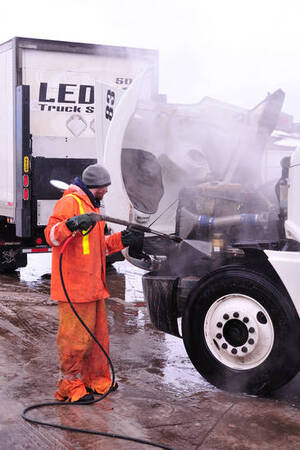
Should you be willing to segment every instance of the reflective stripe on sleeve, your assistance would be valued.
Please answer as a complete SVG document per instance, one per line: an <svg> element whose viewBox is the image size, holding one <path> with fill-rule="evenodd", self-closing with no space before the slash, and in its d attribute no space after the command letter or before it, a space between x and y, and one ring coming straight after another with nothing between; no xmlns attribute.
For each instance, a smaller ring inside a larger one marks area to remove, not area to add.
<svg viewBox="0 0 300 450"><path fill-rule="evenodd" d="M55 231L56 227L60 224L58 223L56 224L52 227L50 232L50 236L49 236L51 241L54 246L59 246L60 244L55 238Z"/></svg>

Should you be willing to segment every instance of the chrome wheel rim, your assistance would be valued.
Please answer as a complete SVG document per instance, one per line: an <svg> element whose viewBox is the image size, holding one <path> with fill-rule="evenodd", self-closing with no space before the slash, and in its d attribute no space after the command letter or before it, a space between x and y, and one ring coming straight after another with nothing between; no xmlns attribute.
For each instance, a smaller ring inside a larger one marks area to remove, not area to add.
<svg viewBox="0 0 300 450"><path fill-rule="evenodd" d="M238 293L224 296L216 300L209 309L205 317L204 326L204 334L207 345L209 349L216 359L223 364L233 369L240 370L246 370L254 368L260 365L269 356L274 344L274 329L272 321L266 309L258 302L254 298Z"/></svg>

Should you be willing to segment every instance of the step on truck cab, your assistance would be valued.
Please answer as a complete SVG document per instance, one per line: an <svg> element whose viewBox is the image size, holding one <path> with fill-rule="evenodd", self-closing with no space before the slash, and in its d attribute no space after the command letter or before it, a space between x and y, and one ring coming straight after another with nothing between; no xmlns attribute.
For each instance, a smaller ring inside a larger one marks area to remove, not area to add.
<svg viewBox="0 0 300 450"><path fill-rule="evenodd" d="M158 51L122 47L33 39L16 37L0 45L0 165L1 169L0 186L0 270L12 270L26 265L28 252L46 252L51 250L45 241L43 231L56 201L62 194L49 183L52 178L70 183L88 165L96 162L98 158L95 131L95 80L100 79L124 89L128 87L139 73L147 68L152 68L143 91L145 98L156 98L158 94ZM105 115L110 118L111 110L107 109Z"/></svg>

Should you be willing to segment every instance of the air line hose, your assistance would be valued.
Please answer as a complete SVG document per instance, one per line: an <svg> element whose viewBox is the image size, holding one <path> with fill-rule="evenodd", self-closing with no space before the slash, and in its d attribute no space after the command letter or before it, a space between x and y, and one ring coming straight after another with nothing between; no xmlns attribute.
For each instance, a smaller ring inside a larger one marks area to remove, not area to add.
<svg viewBox="0 0 300 450"><path fill-rule="evenodd" d="M76 232L65 241L60 252L59 265L60 276L63 289L68 302L72 310L80 322L104 354L108 361L111 370L112 378L111 386L108 391L97 399L82 403L69 403L57 401L53 402L47 402L34 404L27 407L22 412L21 417L26 421L31 423L69 431L79 432L82 433L96 435L135 442L168 450L173 450L172 448L162 444L133 437L110 433L67 426L42 421L31 418L27 416L27 413L32 410L48 406L83 406L96 403L102 400L110 394L113 390L115 379L115 373L113 364L109 356L101 344L81 318L77 312L69 297L64 281L62 268L63 254L65 250L76 234ZM85 234L91 232L94 227L93 225Z"/></svg>

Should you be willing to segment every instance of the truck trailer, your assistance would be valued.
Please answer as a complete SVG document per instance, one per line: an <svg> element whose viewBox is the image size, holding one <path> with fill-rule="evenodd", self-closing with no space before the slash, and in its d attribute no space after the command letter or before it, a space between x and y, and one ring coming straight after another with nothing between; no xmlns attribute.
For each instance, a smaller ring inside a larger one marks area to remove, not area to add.
<svg viewBox="0 0 300 450"><path fill-rule="evenodd" d="M59 179L69 184L75 176L80 176L84 168L98 160L95 130L95 80L99 79L117 86L122 90L126 89L140 72L148 68L150 72L143 89L143 95L149 99L158 97L158 51L132 48L35 39L16 37L0 45L0 162L2 173L0 180L0 270L12 270L26 265L28 253L51 251L45 240L43 231L56 201L61 194L48 182L52 179Z"/></svg>

